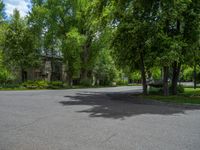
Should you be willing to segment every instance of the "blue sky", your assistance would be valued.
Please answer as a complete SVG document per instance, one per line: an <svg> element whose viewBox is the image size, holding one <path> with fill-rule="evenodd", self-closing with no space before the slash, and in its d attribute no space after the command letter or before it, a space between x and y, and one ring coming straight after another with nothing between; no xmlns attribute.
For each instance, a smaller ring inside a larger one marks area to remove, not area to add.
<svg viewBox="0 0 200 150"><path fill-rule="evenodd" d="M3 1L5 5L5 9L7 16L9 16L13 14L13 11L15 8L19 10L20 11L20 15L23 17L26 16L29 10L28 4L29 6L30 4L30 0L3 0Z"/></svg>

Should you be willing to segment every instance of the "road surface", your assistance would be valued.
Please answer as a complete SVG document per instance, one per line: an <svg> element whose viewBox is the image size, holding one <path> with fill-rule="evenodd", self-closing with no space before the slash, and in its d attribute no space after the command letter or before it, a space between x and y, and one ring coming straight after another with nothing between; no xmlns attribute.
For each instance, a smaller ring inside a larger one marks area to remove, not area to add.
<svg viewBox="0 0 200 150"><path fill-rule="evenodd" d="M67 90L57 90L53 91L49 90L33 91L0 91L0 150L200 150L200 111L199 107L179 106L167 105L135 97L130 93L137 93L141 91L141 87L118 87L114 88L85 89Z"/></svg>

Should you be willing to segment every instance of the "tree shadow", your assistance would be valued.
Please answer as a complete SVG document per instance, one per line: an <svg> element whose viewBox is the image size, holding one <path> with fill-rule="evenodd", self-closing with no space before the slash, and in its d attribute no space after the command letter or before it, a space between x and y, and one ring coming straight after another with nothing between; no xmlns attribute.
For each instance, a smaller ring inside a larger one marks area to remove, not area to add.
<svg viewBox="0 0 200 150"><path fill-rule="evenodd" d="M129 117L137 115L149 114L166 115L180 114L184 114L186 110L195 110L200 109L200 106L185 105L171 104L159 102L158 101L148 100L143 99L137 96L134 96L129 93L96 93L98 92L92 93L85 93L81 92L83 93L78 93L74 96L64 96L68 99L65 101L58 102L64 106L81 106L79 105L91 106L90 108L83 110L77 111L80 113L88 113L90 117L101 117L106 118L121 119L125 119L125 117Z"/></svg>

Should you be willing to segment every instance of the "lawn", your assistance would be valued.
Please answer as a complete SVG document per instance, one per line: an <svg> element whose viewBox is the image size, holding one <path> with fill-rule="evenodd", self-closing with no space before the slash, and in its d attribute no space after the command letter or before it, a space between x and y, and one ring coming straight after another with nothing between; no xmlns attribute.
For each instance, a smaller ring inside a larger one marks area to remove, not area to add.
<svg viewBox="0 0 200 150"><path fill-rule="evenodd" d="M146 98L156 100L164 102L178 103L185 104L200 104L200 88L195 89L191 88L184 88L184 93L180 94L176 96L163 96L159 94L155 94L155 92L154 90L154 94L151 94L147 96L144 97Z"/></svg>

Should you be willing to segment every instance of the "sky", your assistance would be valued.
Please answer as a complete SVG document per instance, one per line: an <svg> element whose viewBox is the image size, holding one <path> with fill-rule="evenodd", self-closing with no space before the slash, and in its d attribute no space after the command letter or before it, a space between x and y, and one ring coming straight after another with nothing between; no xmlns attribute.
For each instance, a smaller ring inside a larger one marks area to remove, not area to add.
<svg viewBox="0 0 200 150"><path fill-rule="evenodd" d="M26 16L29 10L28 4L29 6L30 4L30 0L3 0L3 1L5 5L5 11L8 17L13 14L13 10L16 9L20 11L20 15L23 17Z"/></svg>

